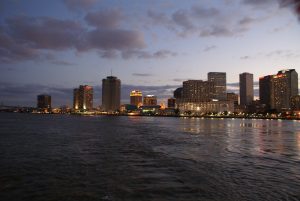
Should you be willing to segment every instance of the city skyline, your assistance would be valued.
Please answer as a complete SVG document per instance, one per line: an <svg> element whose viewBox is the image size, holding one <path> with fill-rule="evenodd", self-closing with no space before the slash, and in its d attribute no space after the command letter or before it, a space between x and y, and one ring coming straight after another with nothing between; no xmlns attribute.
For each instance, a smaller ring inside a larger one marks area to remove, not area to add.
<svg viewBox="0 0 300 201"><path fill-rule="evenodd" d="M283 69L296 69L299 73L300 57L300 49L299 4L294 1L277 0L273 1L240 0L208 1L150 1L132 1L130 5L119 1L78 1L58 0L47 2L32 0L27 2L17 1L2 1L0 5L1 13L0 28L1 73L0 102L5 104L35 106L36 94L51 94L54 106L67 105L72 106L72 99L73 87L81 85L89 85L94 87L94 105L101 105L101 79L111 74L122 80L121 97L121 103L129 102L129 94L131 90L138 89L145 94L153 94L158 96L158 102L173 96L173 91L181 85L182 81L191 79L200 80L206 80L207 72L227 72L227 92L238 92L239 74L245 72L254 73L254 96L258 98L258 83L259 77L272 74Z"/></svg>

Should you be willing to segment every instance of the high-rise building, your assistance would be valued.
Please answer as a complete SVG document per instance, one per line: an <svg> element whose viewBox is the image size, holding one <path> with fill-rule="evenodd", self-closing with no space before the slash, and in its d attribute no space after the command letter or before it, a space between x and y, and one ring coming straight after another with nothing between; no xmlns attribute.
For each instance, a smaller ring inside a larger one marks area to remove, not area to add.
<svg viewBox="0 0 300 201"><path fill-rule="evenodd" d="M157 97L153 95L146 95L145 97L144 95L143 102L143 106L156 106L157 104Z"/></svg>
<svg viewBox="0 0 300 201"><path fill-rule="evenodd" d="M234 106L237 106L238 104L238 94L232 93L227 93L227 99L228 101L232 101L234 104Z"/></svg>
<svg viewBox="0 0 300 201"><path fill-rule="evenodd" d="M275 74L273 77L274 93L274 108L279 111L283 109L290 109L290 107L291 97L294 96L298 95L298 75L295 69L290 69L288 70L283 70L279 71L276 76Z"/></svg>
<svg viewBox="0 0 300 201"><path fill-rule="evenodd" d="M38 95L37 98L37 108L40 109L46 110L50 111L51 107L51 97L50 95L40 94L42 95Z"/></svg>
<svg viewBox="0 0 300 201"><path fill-rule="evenodd" d="M130 92L130 104L132 105L136 105L134 106L140 107L142 104L142 92L138 90L134 90Z"/></svg>
<svg viewBox="0 0 300 201"><path fill-rule="evenodd" d="M253 82L253 74L247 73L243 73L239 75L239 79L240 93L240 105L245 106L250 105L252 102L254 97Z"/></svg>
<svg viewBox="0 0 300 201"><path fill-rule="evenodd" d="M116 77L112 76L108 76L107 78L102 80L102 106L103 110L109 112L113 112L117 110L119 110L120 106L121 85L121 80Z"/></svg>
<svg viewBox="0 0 300 201"><path fill-rule="evenodd" d="M182 97L182 95L183 87L179 87L181 88L177 88L174 92L174 96L173 94L174 98L179 99L183 98Z"/></svg>
<svg viewBox="0 0 300 201"><path fill-rule="evenodd" d="M213 97L215 99L221 100L225 100L227 99L226 92L226 73L224 72L209 72L208 75L208 81L212 82L214 83L215 91Z"/></svg>
<svg viewBox="0 0 300 201"><path fill-rule="evenodd" d="M168 108L175 108L176 99L174 98L169 98L168 101Z"/></svg>
<svg viewBox="0 0 300 201"><path fill-rule="evenodd" d="M93 107L93 90L92 86L84 85L80 85L79 88L74 89L73 92L73 109L78 110L91 110Z"/></svg>
<svg viewBox="0 0 300 201"><path fill-rule="evenodd" d="M289 70L285 70L277 71L279 72L275 75L271 75L265 76L260 78L259 82L260 100L261 103L266 105L268 110L269 109L275 109L278 111L280 111L284 109L290 109L291 107L291 98L294 96L298 95L298 75L295 69L290 69Z"/></svg>
<svg viewBox="0 0 300 201"><path fill-rule="evenodd" d="M269 76L260 77L259 80L259 94L260 104L261 104L265 105L266 109L270 109L274 108L274 92L273 79L273 75L267 75Z"/></svg>
<svg viewBox="0 0 300 201"><path fill-rule="evenodd" d="M199 102L210 101L213 99L215 90L214 89L214 83L209 81L195 80L189 80L183 82L182 101L187 102Z"/></svg>
<svg viewBox="0 0 300 201"><path fill-rule="evenodd" d="M75 88L73 91L73 108L74 110L78 110L79 108L79 88Z"/></svg>

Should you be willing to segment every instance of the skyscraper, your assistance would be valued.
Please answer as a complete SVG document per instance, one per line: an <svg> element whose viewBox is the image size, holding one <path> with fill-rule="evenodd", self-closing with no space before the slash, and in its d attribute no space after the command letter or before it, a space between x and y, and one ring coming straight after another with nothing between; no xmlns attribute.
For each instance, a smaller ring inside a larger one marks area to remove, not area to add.
<svg viewBox="0 0 300 201"><path fill-rule="evenodd" d="M284 70L278 71L277 75L273 75L274 95L274 107L279 111L283 109L290 109L290 107L291 97L294 96L298 95L298 75L295 69L291 69L287 70Z"/></svg>
<svg viewBox="0 0 300 201"><path fill-rule="evenodd" d="M208 81L213 82L214 84L215 89L213 97L215 99L221 100L225 100L227 99L226 94L226 73L224 72L209 72L208 75Z"/></svg>
<svg viewBox="0 0 300 201"><path fill-rule="evenodd" d="M136 105L134 106L140 107L142 104L142 92L138 90L134 90L130 92L130 104L132 105Z"/></svg>
<svg viewBox="0 0 300 201"><path fill-rule="evenodd" d="M287 70L283 70L279 71L276 75L270 75L262 77L259 80L260 101L261 103L266 105L268 110L269 109L277 109L275 110L280 111L283 109L290 109L291 105L291 98L294 96L298 95L298 75L295 69L291 69Z"/></svg>
<svg viewBox="0 0 300 201"><path fill-rule="evenodd" d="M107 78L102 80L102 107L104 111L111 112L118 110L119 110L120 106L121 80L116 77L112 76L108 76Z"/></svg>
<svg viewBox="0 0 300 201"><path fill-rule="evenodd" d="M156 106L157 104L157 97L153 95L146 95L145 97L144 95L143 102L143 106Z"/></svg>
<svg viewBox="0 0 300 201"><path fill-rule="evenodd" d="M185 102L197 102L210 101L213 99L214 93L214 83L209 81L195 80L187 80L189 81L184 81L183 83L182 100Z"/></svg>
<svg viewBox="0 0 300 201"><path fill-rule="evenodd" d="M84 85L80 85L79 88L74 89L73 92L73 109L78 110L91 110L93 107L93 90L92 86Z"/></svg>
<svg viewBox="0 0 300 201"><path fill-rule="evenodd" d="M51 97L50 95L40 94L42 95L38 95L37 98L37 108L40 109L46 110L50 111L51 107Z"/></svg>
<svg viewBox="0 0 300 201"><path fill-rule="evenodd" d="M251 104L253 100L254 95L253 84L253 74L247 73L243 73L239 75L239 79L240 93L240 105L246 106Z"/></svg>
<svg viewBox="0 0 300 201"><path fill-rule="evenodd" d="M266 109L273 109L274 107L274 88L273 79L273 75L267 75L269 76L260 77L259 80L259 95L260 103L265 105L266 107Z"/></svg>

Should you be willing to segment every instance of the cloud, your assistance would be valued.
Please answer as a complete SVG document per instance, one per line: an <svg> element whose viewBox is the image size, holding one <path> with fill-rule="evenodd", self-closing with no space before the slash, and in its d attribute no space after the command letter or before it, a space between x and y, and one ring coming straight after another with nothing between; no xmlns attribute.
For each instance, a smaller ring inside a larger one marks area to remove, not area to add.
<svg viewBox="0 0 300 201"><path fill-rule="evenodd" d="M123 17L121 10L117 9L113 9L111 10L103 10L95 12L91 12L86 15L84 19L86 20L88 24L94 26L98 27L113 28L118 27Z"/></svg>
<svg viewBox="0 0 300 201"><path fill-rule="evenodd" d="M133 77L134 76L146 77L153 76L153 74L145 73L132 73Z"/></svg>
<svg viewBox="0 0 300 201"><path fill-rule="evenodd" d="M250 57L248 56L243 56L241 57L240 58L240 59L245 60L250 59Z"/></svg>
<svg viewBox="0 0 300 201"><path fill-rule="evenodd" d="M200 18L211 18L215 17L220 14L220 11L218 9L214 8L206 8L195 5L193 6L192 7L192 14L197 17Z"/></svg>
<svg viewBox="0 0 300 201"><path fill-rule="evenodd" d="M122 56L124 59L128 59L134 57L141 59L163 59L169 57L173 57L177 56L177 53L172 51L166 50L160 50L153 53L148 52L144 51L136 50L130 50L122 52Z"/></svg>
<svg viewBox="0 0 300 201"><path fill-rule="evenodd" d="M215 45L211 45L213 46L208 46L203 49L204 52L207 52L217 48Z"/></svg>
<svg viewBox="0 0 300 201"><path fill-rule="evenodd" d="M65 50L74 50L79 52L98 51L100 56L107 58L114 58L115 56L122 55L123 52L140 51L146 47L146 45L143 33L135 30L127 30L119 28L112 28L116 23L108 20L106 26L111 26L111 28L106 27L99 27L92 29L88 29L82 24L73 20L64 20L47 17L38 17L14 16L5 20L6 24L0 27L0 62L5 63L9 63L27 60L38 60L53 59L54 52ZM173 55L173 53L164 51L159 51L151 55L144 51L143 55L135 55L141 58L162 58ZM102 23L104 23L104 19L102 19Z"/></svg>
<svg viewBox="0 0 300 201"><path fill-rule="evenodd" d="M69 62L65 61L59 60L55 60L50 63L57 65L70 66L77 65L74 63Z"/></svg>
<svg viewBox="0 0 300 201"><path fill-rule="evenodd" d="M97 1L98 0L63 0L63 1L67 7L69 9L73 11L81 10L84 9L88 9L92 7Z"/></svg>

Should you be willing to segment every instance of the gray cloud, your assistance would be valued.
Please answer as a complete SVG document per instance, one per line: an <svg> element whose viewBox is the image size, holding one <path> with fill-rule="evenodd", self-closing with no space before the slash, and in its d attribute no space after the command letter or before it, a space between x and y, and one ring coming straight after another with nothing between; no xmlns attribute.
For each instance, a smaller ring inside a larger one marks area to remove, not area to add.
<svg viewBox="0 0 300 201"><path fill-rule="evenodd" d="M153 74L145 73L132 73L133 77L134 76L146 77L153 76Z"/></svg>
<svg viewBox="0 0 300 201"><path fill-rule="evenodd" d="M217 48L215 45L211 45L213 46L208 46L203 49L204 52L207 52Z"/></svg>
<svg viewBox="0 0 300 201"><path fill-rule="evenodd" d="M91 12L86 15L85 18L85 19L90 25L98 27L113 28L118 27L123 17L121 10L117 9L114 9L110 10L103 10L95 12Z"/></svg>
<svg viewBox="0 0 300 201"><path fill-rule="evenodd" d="M240 58L240 59L245 60L250 59L250 57L248 56L243 56L241 57Z"/></svg>
<svg viewBox="0 0 300 201"><path fill-rule="evenodd" d="M5 26L0 27L0 62L9 63L27 60L43 60L48 59L53 60L54 51L71 50L75 50L80 52L84 52L94 50L98 51L101 57L109 58L113 58L125 52L135 51L137 52L146 47L143 33L135 30L126 30L118 28L107 28L99 27L91 30L84 27L83 25L76 21L68 20L63 20L47 17L38 17L17 16L6 19ZM172 56L171 52L158 51L152 55L144 51L145 53L138 55L134 54L133 56L137 56L140 58L163 58L166 56ZM114 22L107 22L109 25L115 26Z"/></svg>
<svg viewBox="0 0 300 201"><path fill-rule="evenodd" d="M160 50L153 53L148 52L139 50L127 50L129 51L124 51L122 52L122 56L124 59L128 59L134 57L141 59L163 59L171 56L173 57L178 55L176 54L178 53L167 50Z"/></svg>
<svg viewBox="0 0 300 201"><path fill-rule="evenodd" d="M84 9L88 9L92 7L97 1L98 0L63 0L63 1L67 7L69 9L73 11L81 10Z"/></svg>
<svg viewBox="0 0 300 201"><path fill-rule="evenodd" d="M197 17L200 18L211 18L215 17L220 14L220 11L218 9L214 8L206 8L198 6L193 6L192 9L192 14Z"/></svg>
<svg viewBox="0 0 300 201"><path fill-rule="evenodd" d="M77 64L73 63L61 60L55 60L50 63L57 65L70 66L76 65Z"/></svg>

